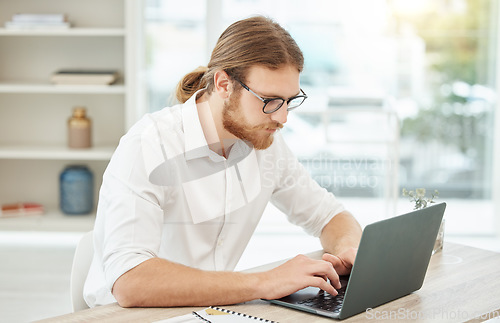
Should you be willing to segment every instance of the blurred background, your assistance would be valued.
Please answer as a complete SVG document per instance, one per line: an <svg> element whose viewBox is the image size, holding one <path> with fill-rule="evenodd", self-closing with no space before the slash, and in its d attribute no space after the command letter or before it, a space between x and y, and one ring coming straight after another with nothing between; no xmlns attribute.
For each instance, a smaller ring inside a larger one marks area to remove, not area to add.
<svg viewBox="0 0 500 323"><path fill-rule="evenodd" d="M74 42L84 43L96 35L100 39L133 37L132 49L117 41L120 52L137 53L132 64L121 56L117 64L138 66L125 82L127 91L117 87L118 106L124 105L121 98L132 87L137 99L126 113L112 111L109 120L119 124L174 104L173 92L180 78L200 65L206 65L219 35L231 22L257 14L271 17L287 29L301 47L305 56L305 66L300 85L309 97L301 107L291 112L282 133L290 147L318 183L336 195L363 225L414 209L412 203L400 193L404 189L426 188L428 197L435 190L439 191L437 202L447 202L445 240L500 252L500 117L497 98L500 87L500 67L497 59L500 46L500 6L497 0L307 0L161 0L115 1L106 5L95 0L79 7L108 6L104 11L118 12L120 28L132 17L134 29L101 35L92 30ZM9 229L7 219L0 219L0 307L0 322L25 322L70 312L69 277L74 249L84 230L91 230L94 215L72 220L68 230L68 217L58 214L53 222L58 225L48 229L23 219ZM286 217L270 205L237 268L244 269L321 248L319 242L286 221ZM10 161L8 155L2 164L32 170L53 162L40 161L35 153L36 168L29 162ZM36 90L34 97L46 100L52 93L73 99L73 93L57 93L58 89ZM10 98L26 90L6 86L1 95ZM99 155L95 173L103 172L109 156ZM47 39L66 51L66 37L61 41L49 33ZM108 27L106 18L98 22L85 22L92 27ZM57 180L48 188L57 196ZM40 191L39 186L24 187L30 192ZM92 92L74 97L100 97ZM102 134L110 131L105 123L100 125ZM1 197L12 195L6 185ZM55 0L45 0L56 8L60 3ZM54 179L58 168L54 167L49 177ZM9 178L8 166L0 169ZM22 0L27 7L34 6L33 2ZM86 17L93 17L94 11L88 10ZM123 5L137 9L128 12ZM4 1L1 6L8 7L12 4ZM114 91L101 96L115 96ZM39 175L28 171L26 176Z"/></svg>
<svg viewBox="0 0 500 323"><path fill-rule="evenodd" d="M305 68L301 78L301 85L310 98L300 108L290 113L288 122L282 132L292 149L319 183L344 201L364 224L409 209L410 203L399 196L402 189L426 188L428 192L439 191L439 201L448 201L447 230L450 236L472 237L493 237L499 232L498 210L495 219L493 191L498 185L498 170L493 161L498 152L498 118L495 113L497 104L498 50L498 2L489 0L470 0L410 1L406 0L302 1L226 0L215 1L190 0L178 5L176 1L146 0L145 17L146 54L145 67L147 87L146 103L150 112L173 103L172 93L179 79L197 66L206 65L217 35L234 21L257 13L273 18L288 29L305 54Z"/></svg>

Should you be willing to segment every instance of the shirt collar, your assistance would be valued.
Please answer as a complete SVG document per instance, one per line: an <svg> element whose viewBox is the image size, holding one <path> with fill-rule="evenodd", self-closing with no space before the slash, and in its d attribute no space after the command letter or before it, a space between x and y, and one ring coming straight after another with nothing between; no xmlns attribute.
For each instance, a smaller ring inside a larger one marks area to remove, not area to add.
<svg viewBox="0 0 500 323"><path fill-rule="evenodd" d="M196 104L196 99L203 90L202 88L192 95L184 104L182 108L182 118L184 133L185 150L184 152L186 160L190 160L203 157L209 157L214 160L214 153L209 148L200 121ZM223 157L219 156L219 157L223 160Z"/></svg>

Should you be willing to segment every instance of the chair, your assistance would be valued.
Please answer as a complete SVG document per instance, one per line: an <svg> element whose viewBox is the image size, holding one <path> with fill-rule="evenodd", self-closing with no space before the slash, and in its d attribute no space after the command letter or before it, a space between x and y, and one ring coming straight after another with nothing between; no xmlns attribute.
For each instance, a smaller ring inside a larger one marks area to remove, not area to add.
<svg viewBox="0 0 500 323"><path fill-rule="evenodd" d="M72 306L74 312L89 308L83 297L83 287L90 267L94 252L93 241L93 231L91 231L84 234L84 235L80 240L76 248L72 265L70 283L70 290Z"/></svg>

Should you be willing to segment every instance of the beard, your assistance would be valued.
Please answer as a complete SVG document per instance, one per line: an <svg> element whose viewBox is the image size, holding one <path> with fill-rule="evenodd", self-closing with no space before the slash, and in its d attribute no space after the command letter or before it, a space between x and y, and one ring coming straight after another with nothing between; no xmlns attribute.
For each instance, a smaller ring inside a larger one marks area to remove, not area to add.
<svg viewBox="0 0 500 323"><path fill-rule="evenodd" d="M272 143L274 139L274 133L267 132L266 129L273 129L278 130L282 128L283 124L276 122L272 122L255 126L252 125L247 122L242 112L242 107L239 102L241 92L237 92L232 94L227 102L225 102L222 114L222 121L225 129L238 138L252 144L255 149L260 150L267 149Z"/></svg>

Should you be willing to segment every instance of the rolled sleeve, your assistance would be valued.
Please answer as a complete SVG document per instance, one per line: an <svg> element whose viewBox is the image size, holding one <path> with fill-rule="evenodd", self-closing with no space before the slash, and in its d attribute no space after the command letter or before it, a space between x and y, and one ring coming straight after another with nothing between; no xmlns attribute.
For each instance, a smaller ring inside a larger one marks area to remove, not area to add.
<svg viewBox="0 0 500 323"><path fill-rule="evenodd" d="M145 164L145 157L151 157L149 153L145 154L148 144L139 136L132 136L122 141L104 175L103 185L101 189L98 213L98 220L104 221L104 225L98 226L104 230L100 234L102 253L102 264L106 286L111 290L117 279L126 272L147 260L157 256L160 247L163 227L163 211L161 207L163 196L163 190L161 186L152 185L149 181L148 170ZM100 213L106 215L99 217Z"/></svg>

